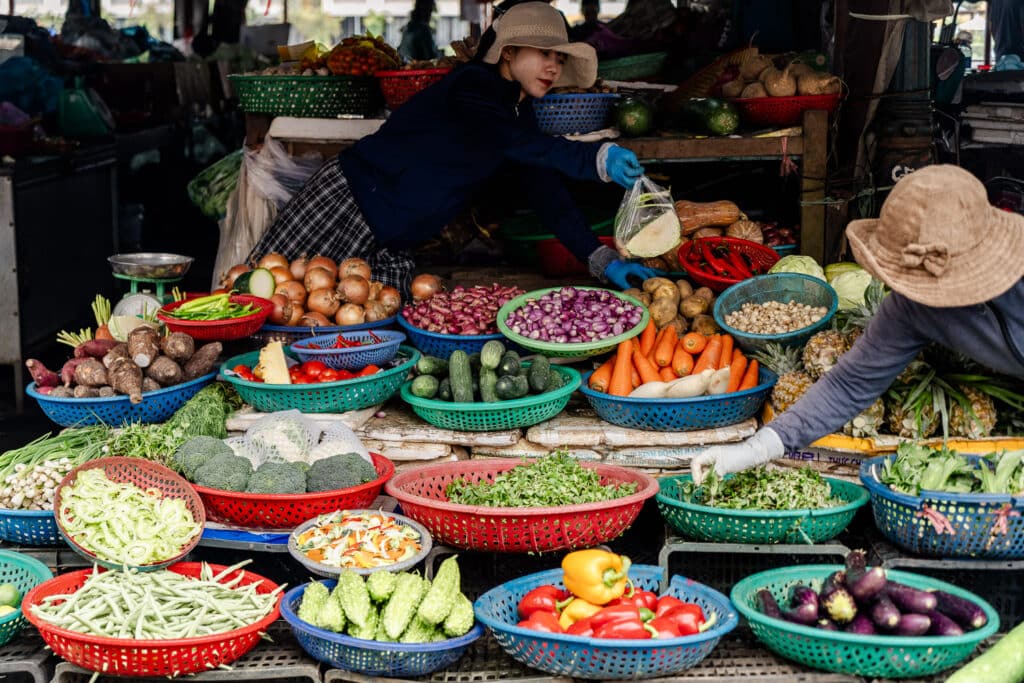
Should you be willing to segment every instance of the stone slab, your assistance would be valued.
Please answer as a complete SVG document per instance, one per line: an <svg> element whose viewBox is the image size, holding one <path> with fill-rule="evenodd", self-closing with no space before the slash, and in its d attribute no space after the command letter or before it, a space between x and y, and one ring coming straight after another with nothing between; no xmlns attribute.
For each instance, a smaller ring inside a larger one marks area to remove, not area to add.
<svg viewBox="0 0 1024 683"><path fill-rule="evenodd" d="M418 416L404 403L391 401L387 406L384 417L366 421L361 430L356 430L360 437L385 441L400 441L410 443L443 443L468 447L479 446L506 446L516 444L522 435L520 429L492 432L463 432L439 428L424 421Z"/></svg>

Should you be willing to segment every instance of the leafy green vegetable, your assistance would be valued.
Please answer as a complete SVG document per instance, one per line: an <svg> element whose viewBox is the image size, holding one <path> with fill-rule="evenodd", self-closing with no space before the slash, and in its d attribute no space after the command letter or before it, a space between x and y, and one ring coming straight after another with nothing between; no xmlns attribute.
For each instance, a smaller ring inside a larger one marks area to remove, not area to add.
<svg viewBox="0 0 1024 683"><path fill-rule="evenodd" d="M922 490L940 491L950 493L967 493L1012 494L1024 491L1024 450L1010 451L989 454L974 461L966 456L944 447L938 450L906 442L899 445L896 457L885 462L879 473L879 480L894 490L912 495L919 495Z"/></svg>
<svg viewBox="0 0 1024 683"><path fill-rule="evenodd" d="M744 510L789 510L830 508L846 502L833 496L830 485L819 473L808 467L797 470L756 467L722 479L713 470L700 487L690 482L681 487L681 499L686 502L722 508Z"/></svg>
<svg viewBox="0 0 1024 683"><path fill-rule="evenodd" d="M230 153L202 171L186 185L189 198L207 217L218 220L225 215L227 201L231 194L236 188L243 160L244 148Z"/></svg>

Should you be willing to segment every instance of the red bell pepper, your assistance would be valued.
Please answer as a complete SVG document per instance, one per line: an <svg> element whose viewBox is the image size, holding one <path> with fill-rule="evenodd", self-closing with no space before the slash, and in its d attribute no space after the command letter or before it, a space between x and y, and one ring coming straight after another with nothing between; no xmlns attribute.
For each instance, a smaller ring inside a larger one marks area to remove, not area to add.
<svg viewBox="0 0 1024 683"><path fill-rule="evenodd" d="M557 613L539 610L531 613L528 618L519 622L517 626L534 630L553 633L561 633L565 632L559 623Z"/></svg>
<svg viewBox="0 0 1024 683"><path fill-rule="evenodd" d="M651 591L639 590L634 590L633 594L627 597L625 595L610 602L607 606L612 606L620 604L632 604L639 608L646 608L654 612L656 609L658 601L658 596Z"/></svg>
<svg viewBox="0 0 1024 683"><path fill-rule="evenodd" d="M652 630L638 619L636 620L612 621L594 629L593 637L597 638L618 639L648 639L652 637Z"/></svg>
<svg viewBox="0 0 1024 683"><path fill-rule="evenodd" d="M684 635L681 631L678 626L672 618L662 616L653 619L646 623L657 631L655 638L660 639L675 638Z"/></svg>
<svg viewBox="0 0 1024 683"><path fill-rule="evenodd" d="M540 611L549 612L557 616L560 610L559 604L570 597L568 592L551 585L537 587L525 594L518 605L518 614L523 619L528 619L533 612Z"/></svg>
<svg viewBox="0 0 1024 683"><path fill-rule="evenodd" d="M591 623L596 633L598 629L606 624L624 621L634 621L642 623L640 615L639 608L631 604L619 604L621 605L608 606L603 608L590 617Z"/></svg>
<svg viewBox="0 0 1024 683"><path fill-rule="evenodd" d="M372 364L366 366L354 374L354 377L363 377L372 375L380 371L380 369L376 364Z"/></svg>
<svg viewBox="0 0 1024 683"><path fill-rule="evenodd" d="M702 612L698 606L694 605L684 604L683 606L674 608L665 613L661 618L673 621L676 625L681 635L690 635L695 634L701 631L701 627L705 620ZM690 607L697 607L696 612Z"/></svg>
<svg viewBox="0 0 1024 683"><path fill-rule="evenodd" d="M660 617L673 608L687 604L681 600L670 595L664 595L659 597L655 611L656 616Z"/></svg>
<svg viewBox="0 0 1024 683"><path fill-rule="evenodd" d="M587 617L576 621L564 630L566 634L587 637L593 636L594 630L592 623L592 617Z"/></svg>

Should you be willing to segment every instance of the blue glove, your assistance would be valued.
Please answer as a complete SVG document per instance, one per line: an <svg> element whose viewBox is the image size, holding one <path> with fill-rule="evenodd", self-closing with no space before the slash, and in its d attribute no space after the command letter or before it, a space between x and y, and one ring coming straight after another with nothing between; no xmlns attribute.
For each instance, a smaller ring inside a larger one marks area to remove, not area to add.
<svg viewBox="0 0 1024 683"><path fill-rule="evenodd" d="M626 189L631 189L636 181L644 174L644 169L633 152L618 145L613 145L608 148L605 171L612 180Z"/></svg>
<svg viewBox="0 0 1024 683"><path fill-rule="evenodd" d="M624 289L637 286L645 280L651 278L665 275L664 271L644 266L639 263L617 259L609 263L606 267L604 273L605 278L618 287ZM639 279L640 283L632 284L627 279L630 275Z"/></svg>

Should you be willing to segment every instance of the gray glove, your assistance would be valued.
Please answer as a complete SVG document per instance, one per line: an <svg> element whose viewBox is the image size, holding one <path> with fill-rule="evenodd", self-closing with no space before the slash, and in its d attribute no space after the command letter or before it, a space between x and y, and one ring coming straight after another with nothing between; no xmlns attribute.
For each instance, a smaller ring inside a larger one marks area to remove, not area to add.
<svg viewBox="0 0 1024 683"><path fill-rule="evenodd" d="M744 470L780 457L785 454L785 448L778 434L768 427L764 427L742 443L712 446L691 459L691 473L695 484L700 485L710 468L714 468L720 476Z"/></svg>

